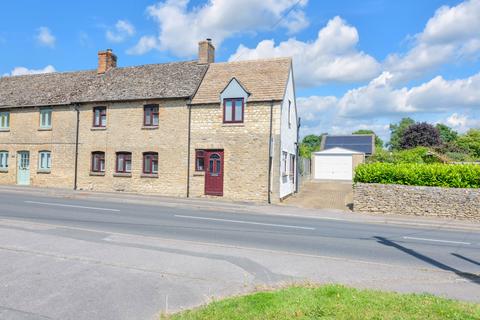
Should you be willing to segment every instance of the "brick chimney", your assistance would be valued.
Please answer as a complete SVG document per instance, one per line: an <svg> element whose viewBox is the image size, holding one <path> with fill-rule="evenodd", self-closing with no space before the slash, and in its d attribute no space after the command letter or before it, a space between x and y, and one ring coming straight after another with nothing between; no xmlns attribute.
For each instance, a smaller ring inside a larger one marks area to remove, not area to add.
<svg viewBox="0 0 480 320"><path fill-rule="evenodd" d="M212 43L211 39L207 38L208 39L199 42L198 62L199 64L203 64L214 63L215 59L215 48Z"/></svg>
<svg viewBox="0 0 480 320"><path fill-rule="evenodd" d="M112 49L108 49L105 51L99 51L98 54L98 64L97 73L99 74L103 74L107 71L112 68L115 68L117 65L117 57L112 51Z"/></svg>

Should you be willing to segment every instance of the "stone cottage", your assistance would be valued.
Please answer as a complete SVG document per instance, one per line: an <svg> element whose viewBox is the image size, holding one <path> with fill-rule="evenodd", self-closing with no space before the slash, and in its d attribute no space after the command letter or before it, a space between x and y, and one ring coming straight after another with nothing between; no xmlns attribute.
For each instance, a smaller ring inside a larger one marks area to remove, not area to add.
<svg viewBox="0 0 480 320"><path fill-rule="evenodd" d="M115 191L133 192L183 197L222 197L234 200L241 200L277 202L296 191L298 124L291 58L214 63L215 50L210 40L199 42L199 60L118 68L117 58L111 50L99 51L97 70L7 77L0 78L0 184L71 188L82 190Z"/></svg>

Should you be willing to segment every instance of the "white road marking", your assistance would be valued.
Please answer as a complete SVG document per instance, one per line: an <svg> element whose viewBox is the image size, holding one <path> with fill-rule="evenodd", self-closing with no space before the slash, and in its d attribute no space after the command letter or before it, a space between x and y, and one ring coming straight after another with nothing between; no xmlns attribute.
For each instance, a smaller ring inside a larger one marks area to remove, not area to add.
<svg viewBox="0 0 480 320"><path fill-rule="evenodd" d="M111 211L118 212L121 210L117 209L106 208L92 207L75 205L71 205L56 203L41 202L33 201L23 201L26 203L36 204L52 206L67 207L85 209L96 210L107 211Z"/></svg>
<svg viewBox="0 0 480 320"><path fill-rule="evenodd" d="M226 219L212 218L195 216L179 215L174 215L175 217L180 218L193 219L202 220L217 221L235 223L241 224L245 224L258 225L275 227L288 228L296 229L311 230L315 230L315 228L290 225L272 224L266 223L252 222L248 221L232 220Z"/></svg>
<svg viewBox="0 0 480 320"><path fill-rule="evenodd" d="M471 243L467 242L455 241L443 240L435 239L423 238L411 237L405 236L404 239L415 240L427 241L434 242L448 243L459 244L471 245Z"/></svg>

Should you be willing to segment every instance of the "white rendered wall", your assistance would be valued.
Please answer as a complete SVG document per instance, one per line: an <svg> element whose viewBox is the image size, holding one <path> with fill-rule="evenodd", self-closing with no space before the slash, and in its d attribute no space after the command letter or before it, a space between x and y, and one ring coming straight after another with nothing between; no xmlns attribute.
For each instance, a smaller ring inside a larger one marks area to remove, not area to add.
<svg viewBox="0 0 480 320"><path fill-rule="evenodd" d="M280 164L280 198L290 195L296 191L296 185L295 181L296 177L296 164L294 170L294 174L290 176L290 154L295 154L295 164L298 160L298 155L296 154L297 130L297 122L298 122L296 105L294 83L291 69L290 73L284 99L281 108L281 122L280 145L281 145L279 158ZM288 154L287 163L287 175L283 175L283 165L282 154L285 150ZM289 124L289 116L288 112L289 100L290 102L290 127Z"/></svg>

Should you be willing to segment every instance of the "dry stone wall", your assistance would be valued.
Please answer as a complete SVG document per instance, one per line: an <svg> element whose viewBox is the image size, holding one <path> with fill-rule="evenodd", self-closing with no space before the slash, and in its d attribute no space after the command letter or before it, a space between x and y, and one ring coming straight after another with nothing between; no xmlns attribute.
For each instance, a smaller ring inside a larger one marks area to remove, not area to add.
<svg viewBox="0 0 480 320"><path fill-rule="evenodd" d="M443 188L437 187L412 186L356 183L354 186L354 210L358 212L385 214L414 215L421 216L434 216L447 218L466 219L480 221L480 189Z"/></svg>

